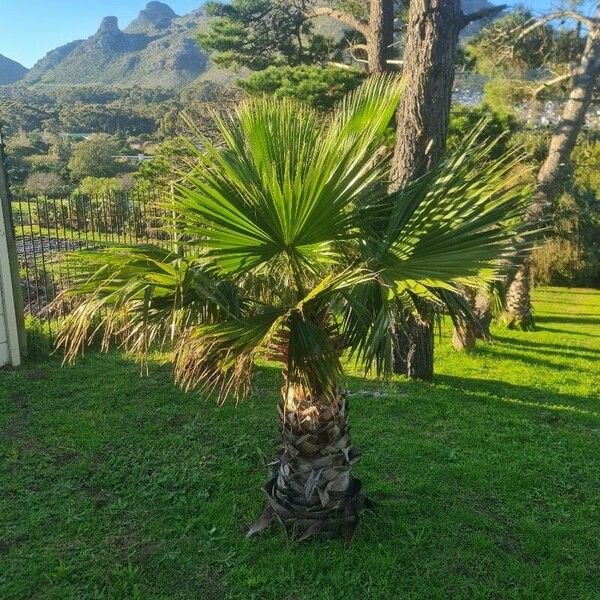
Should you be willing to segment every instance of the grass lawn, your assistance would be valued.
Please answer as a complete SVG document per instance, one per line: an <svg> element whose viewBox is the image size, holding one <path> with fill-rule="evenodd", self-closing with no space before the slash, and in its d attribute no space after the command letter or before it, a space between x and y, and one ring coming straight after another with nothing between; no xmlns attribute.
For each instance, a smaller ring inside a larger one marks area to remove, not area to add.
<svg viewBox="0 0 600 600"><path fill-rule="evenodd" d="M548 288L536 292L538 331L531 333L496 331L498 342L465 357L452 351L446 334L437 354L435 382L431 385L400 380L386 384L349 377L354 441L364 452L356 471L378 508L364 512L353 544L347 548L340 542L290 542L277 528L251 541L242 536L262 507L261 486L267 478L264 464L274 455L279 378L276 369L263 368L257 377L253 397L236 406L234 401L221 407L192 395L185 396L170 383L170 367L156 362L147 378L138 377L139 367L118 354L91 354L72 368L61 369L58 358L29 364L17 371L0 373L0 598L104 599L343 599L347 600L412 598L579 599L600 598L600 291Z"/></svg>

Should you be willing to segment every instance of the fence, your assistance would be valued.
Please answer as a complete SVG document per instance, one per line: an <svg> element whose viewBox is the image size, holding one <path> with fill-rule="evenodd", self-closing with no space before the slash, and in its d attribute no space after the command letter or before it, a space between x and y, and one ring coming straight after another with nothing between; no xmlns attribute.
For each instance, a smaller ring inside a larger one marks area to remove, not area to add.
<svg viewBox="0 0 600 600"><path fill-rule="evenodd" d="M164 224L169 215L160 194L117 193L93 197L87 196L65 197L15 197L12 202L12 210L25 313L28 324L30 352L46 351L52 344L59 315L52 311L50 304L60 290L68 286L71 275L65 256L68 252L111 246L154 243L171 247L175 243Z"/></svg>

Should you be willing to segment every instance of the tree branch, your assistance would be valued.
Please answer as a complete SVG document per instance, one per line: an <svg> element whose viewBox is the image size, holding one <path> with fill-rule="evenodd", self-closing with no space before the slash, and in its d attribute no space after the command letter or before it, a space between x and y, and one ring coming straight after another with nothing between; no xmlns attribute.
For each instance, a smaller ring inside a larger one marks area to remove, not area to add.
<svg viewBox="0 0 600 600"><path fill-rule="evenodd" d="M356 18L351 15L344 12L327 7L318 7L310 10L304 10L303 14L306 19L316 18L322 16L326 16L332 18L349 26L358 31L366 37L368 37L369 33L368 23L361 19Z"/></svg>
<svg viewBox="0 0 600 600"><path fill-rule="evenodd" d="M576 71L569 71L569 72L551 79L541 82L539 86L535 88L532 95L533 99L537 99L537 98L542 91L548 87L550 87L568 79L572 78L576 73Z"/></svg>
<svg viewBox="0 0 600 600"><path fill-rule="evenodd" d="M535 20L529 25L524 28L520 33L517 39L518 41L536 29L542 27L553 20L568 19L576 20L584 25L589 31L595 28L597 24L597 19L593 18L587 17L575 11L556 11L558 12L551 13Z"/></svg>
<svg viewBox="0 0 600 600"><path fill-rule="evenodd" d="M475 21L494 16L506 9L508 5L500 5L486 8L463 16L463 19L461 28L463 28L469 24Z"/></svg>

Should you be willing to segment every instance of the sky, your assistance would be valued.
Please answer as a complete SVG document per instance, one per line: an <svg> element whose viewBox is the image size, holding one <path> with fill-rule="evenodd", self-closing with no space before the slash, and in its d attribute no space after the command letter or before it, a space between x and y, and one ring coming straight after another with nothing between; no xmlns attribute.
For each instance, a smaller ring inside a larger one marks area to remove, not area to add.
<svg viewBox="0 0 600 600"><path fill-rule="evenodd" d="M0 0L0 54L17 61L29 68L49 51L76 39L86 38L95 33L103 17L108 16L118 16L121 29L125 28L146 5L147 0ZM164 0L179 16L201 6L203 0ZM523 3L537 12L546 12L560 5L559 0L525 0ZM509 0L491 0L495 3L514 4ZM593 0L585 0L588 12Z"/></svg>

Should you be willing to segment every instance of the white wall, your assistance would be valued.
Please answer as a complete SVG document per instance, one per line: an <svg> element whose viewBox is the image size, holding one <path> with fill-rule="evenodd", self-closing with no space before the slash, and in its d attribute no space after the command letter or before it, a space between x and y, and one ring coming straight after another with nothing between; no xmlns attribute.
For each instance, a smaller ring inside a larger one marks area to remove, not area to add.
<svg viewBox="0 0 600 600"><path fill-rule="evenodd" d="M7 365L18 366L21 361L17 323L17 318L15 308L7 241L6 234L6 227L3 216L2 210L0 210L0 367Z"/></svg>

